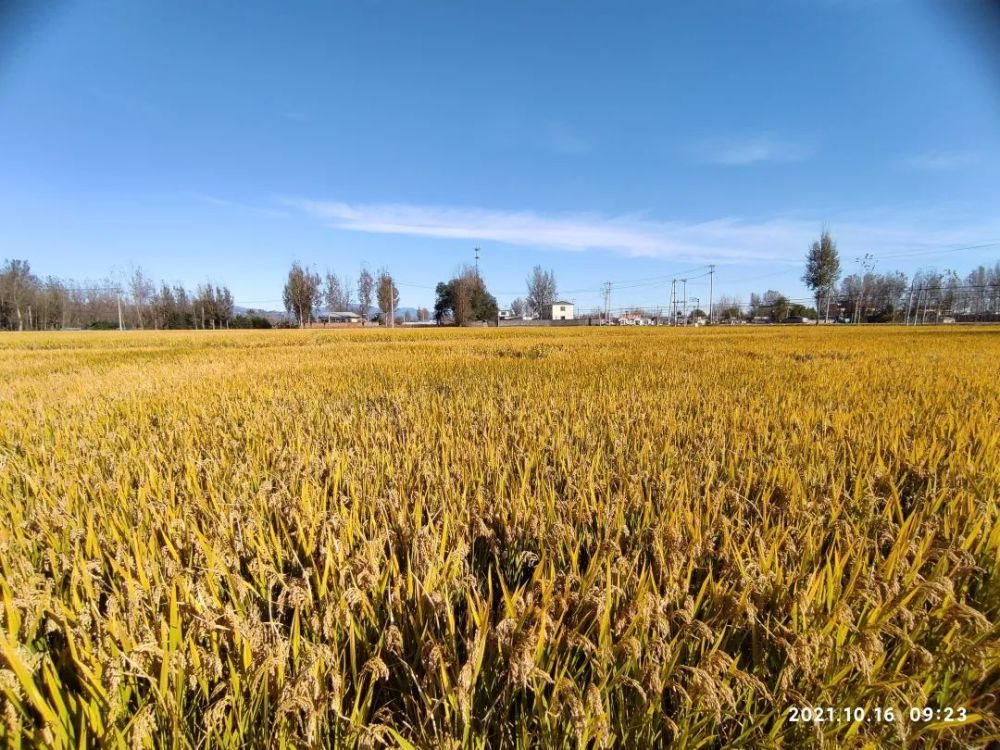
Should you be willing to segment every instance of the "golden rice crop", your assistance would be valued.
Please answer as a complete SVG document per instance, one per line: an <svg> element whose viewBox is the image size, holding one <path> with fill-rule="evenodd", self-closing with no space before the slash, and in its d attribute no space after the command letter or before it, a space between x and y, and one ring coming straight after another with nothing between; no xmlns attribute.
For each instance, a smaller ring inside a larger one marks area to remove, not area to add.
<svg viewBox="0 0 1000 750"><path fill-rule="evenodd" d="M968 747L1000 737L1000 554L1000 334L988 329L582 329L8 335L0 343L0 737L7 746L236 747L758 747ZM788 722L791 706L895 707L894 722ZM965 707L966 722L910 721L908 707Z"/></svg>

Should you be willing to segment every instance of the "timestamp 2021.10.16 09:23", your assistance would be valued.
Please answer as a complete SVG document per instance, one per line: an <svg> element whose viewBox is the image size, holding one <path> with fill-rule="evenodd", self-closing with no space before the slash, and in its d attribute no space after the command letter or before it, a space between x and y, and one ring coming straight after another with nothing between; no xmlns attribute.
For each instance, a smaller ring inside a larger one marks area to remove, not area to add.
<svg viewBox="0 0 1000 750"><path fill-rule="evenodd" d="M858 722L891 723L901 719L916 723L942 722L961 724L974 718L965 707L946 707L916 706L899 709L894 707L830 706L792 706L786 710L789 723L854 723Z"/></svg>

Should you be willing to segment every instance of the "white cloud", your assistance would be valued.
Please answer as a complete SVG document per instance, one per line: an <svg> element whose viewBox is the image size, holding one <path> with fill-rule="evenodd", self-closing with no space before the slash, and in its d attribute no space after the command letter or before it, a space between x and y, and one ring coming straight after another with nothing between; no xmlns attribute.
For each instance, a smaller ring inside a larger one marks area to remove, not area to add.
<svg viewBox="0 0 1000 750"><path fill-rule="evenodd" d="M530 210L508 211L483 208L402 204L371 204L295 199L284 203L326 222L333 228L361 232L478 241L570 251L607 251L626 256L660 257L683 261L786 264L798 264L824 223L824 218L777 218L754 221L726 217L705 221L662 221L635 214L613 216L594 213L545 214ZM921 219L896 213L841 219L830 226L845 258L866 252L889 255L912 253L921 254L946 247L1000 239L1000 222L988 225L936 219L926 212Z"/></svg>
<svg viewBox="0 0 1000 750"><path fill-rule="evenodd" d="M701 159L710 163L727 166L744 166L765 163L787 163L805 160L816 152L815 146L804 142L766 136L746 138L731 138L702 140L695 145L694 151Z"/></svg>

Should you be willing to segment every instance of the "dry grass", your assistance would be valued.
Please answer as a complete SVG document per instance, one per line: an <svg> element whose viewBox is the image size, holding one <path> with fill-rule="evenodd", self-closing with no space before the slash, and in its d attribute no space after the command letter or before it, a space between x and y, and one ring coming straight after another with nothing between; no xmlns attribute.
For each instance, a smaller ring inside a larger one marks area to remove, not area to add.
<svg viewBox="0 0 1000 750"><path fill-rule="evenodd" d="M519 330L502 331L282 332L12 335L0 339L0 740L11 746L234 747L248 746L451 747L832 746L968 747L998 738L1000 562L999 333L986 330ZM789 705L965 707L968 723L789 724Z"/></svg>

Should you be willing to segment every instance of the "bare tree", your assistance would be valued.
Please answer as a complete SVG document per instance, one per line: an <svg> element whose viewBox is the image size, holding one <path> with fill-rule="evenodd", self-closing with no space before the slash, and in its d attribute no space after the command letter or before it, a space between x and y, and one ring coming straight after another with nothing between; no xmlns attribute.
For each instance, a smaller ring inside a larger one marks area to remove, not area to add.
<svg viewBox="0 0 1000 750"><path fill-rule="evenodd" d="M329 323L330 313L332 312L345 310L342 304L343 296L343 290L340 279L337 275L328 271L325 277L325 285L323 294L325 303L327 308L327 320Z"/></svg>
<svg viewBox="0 0 1000 750"><path fill-rule="evenodd" d="M329 311L349 311L352 300L352 283L347 277L341 277L331 273L327 273L326 278L326 284L324 292L325 301Z"/></svg>
<svg viewBox="0 0 1000 750"><path fill-rule="evenodd" d="M988 278L987 282L990 290L990 296L991 298L989 303L992 315L995 316L1000 315L1000 262L997 262L988 272Z"/></svg>
<svg viewBox="0 0 1000 750"><path fill-rule="evenodd" d="M144 324L143 313L154 293L155 289L152 280L146 277L141 268L137 267L132 269L132 272L128 282L128 286L131 298L136 311L137 325L140 330L144 329Z"/></svg>
<svg viewBox="0 0 1000 750"><path fill-rule="evenodd" d="M210 327L214 330L216 317L215 308L215 291L214 286L210 281L204 285L200 285L196 288L193 302L195 309L195 323L196 327L200 326L203 329Z"/></svg>
<svg viewBox="0 0 1000 750"><path fill-rule="evenodd" d="M357 282L359 313L362 319L362 325L366 324L371 310L375 283L374 278L370 272L366 269L362 269Z"/></svg>
<svg viewBox="0 0 1000 750"><path fill-rule="evenodd" d="M976 320L981 320L987 310L987 300L989 276L989 272L985 265L981 264L967 275L965 284L970 288L970 293L969 298L971 311Z"/></svg>
<svg viewBox="0 0 1000 750"><path fill-rule="evenodd" d="M40 299L43 329L63 327L65 323L65 318L68 311L68 293L66 287L59 279L49 276L45 282Z"/></svg>
<svg viewBox="0 0 1000 750"><path fill-rule="evenodd" d="M304 327L307 323L311 322L315 308L319 306L321 299L321 280L318 274L302 267L298 262L293 262L283 292L283 299L286 310L296 318L300 327Z"/></svg>
<svg viewBox="0 0 1000 750"><path fill-rule="evenodd" d="M7 261L0 271L0 298L9 303L13 310L16 317L17 330L24 331L24 317L22 313L22 308L31 292L37 287L37 279L31 274L30 265L27 260L12 259Z"/></svg>
<svg viewBox="0 0 1000 750"><path fill-rule="evenodd" d="M545 271L539 266L535 266L531 274L526 281L527 288L526 305L530 312L537 315L543 315L546 310L556 300L557 292L557 285L553 270Z"/></svg>
<svg viewBox="0 0 1000 750"><path fill-rule="evenodd" d="M861 278L861 285L856 312L855 323L858 324L865 322L866 296L867 291L874 279L873 272L877 262L874 256L870 253L865 253L864 256L855 259L855 262L861 264L865 271Z"/></svg>
<svg viewBox="0 0 1000 750"><path fill-rule="evenodd" d="M734 296L728 296L722 295L714 304L713 316L715 320L730 321L740 319L742 305L739 298Z"/></svg>
<svg viewBox="0 0 1000 750"><path fill-rule="evenodd" d="M214 304L214 309L217 322L220 328L229 328L235 309L233 297L228 287L222 286L217 286L215 291Z"/></svg>
<svg viewBox="0 0 1000 750"><path fill-rule="evenodd" d="M354 282L346 276L340 277L340 284L343 297L341 301L343 311L349 311L353 303L353 296Z"/></svg>
<svg viewBox="0 0 1000 750"><path fill-rule="evenodd" d="M390 326L394 325L395 312L398 308L399 298L399 292L389 271L383 267L378 271L377 288L377 301L385 324Z"/></svg>

